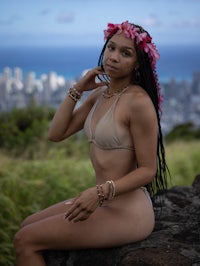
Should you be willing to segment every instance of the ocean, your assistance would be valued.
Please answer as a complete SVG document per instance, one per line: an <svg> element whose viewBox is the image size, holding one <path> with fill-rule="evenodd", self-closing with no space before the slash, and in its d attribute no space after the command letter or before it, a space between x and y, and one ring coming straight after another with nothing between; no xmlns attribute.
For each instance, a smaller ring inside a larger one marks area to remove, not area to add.
<svg viewBox="0 0 200 266"><path fill-rule="evenodd" d="M84 70L97 66L98 59L101 49L100 47L13 47L0 47L0 73L3 73L3 69L6 67L13 69L18 66L23 70L24 78L28 72L35 72L37 79L43 74L47 74L54 70L59 75L63 76L67 79L74 79L80 77ZM186 46L162 46L158 47L161 56L157 65L157 70L160 81L167 81L173 78L177 80L186 80L191 81L193 77L193 72L200 72L200 48L196 45Z"/></svg>

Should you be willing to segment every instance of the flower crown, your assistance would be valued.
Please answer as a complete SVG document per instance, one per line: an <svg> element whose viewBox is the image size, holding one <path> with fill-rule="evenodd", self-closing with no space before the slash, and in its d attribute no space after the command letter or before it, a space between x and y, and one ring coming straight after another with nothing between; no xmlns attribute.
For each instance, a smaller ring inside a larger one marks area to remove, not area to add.
<svg viewBox="0 0 200 266"><path fill-rule="evenodd" d="M151 64L155 79L158 92L159 101L159 105L163 100L163 96L161 95L160 94L160 90L158 82L158 78L156 72L156 62L160 57L160 55L156 46L153 42L152 44L152 39L147 32L138 26L132 24L127 21L124 22L120 24L118 24L108 23L108 27L104 32L104 40L106 40L110 37L111 37L115 34L119 34L124 31L126 37L130 39L135 40L136 44L137 45L139 50L143 50L144 52L148 54Z"/></svg>
<svg viewBox="0 0 200 266"><path fill-rule="evenodd" d="M104 32L104 40L105 40L110 37L114 34L119 34L123 31L124 32L126 37L131 39L133 40L135 39L137 45L140 50L144 50L144 52L148 53L153 69L155 69L156 61L156 60L160 58L157 47L153 42L152 44L152 39L144 29L141 33L141 28L137 27L127 21L120 24L116 24L108 23L108 27Z"/></svg>

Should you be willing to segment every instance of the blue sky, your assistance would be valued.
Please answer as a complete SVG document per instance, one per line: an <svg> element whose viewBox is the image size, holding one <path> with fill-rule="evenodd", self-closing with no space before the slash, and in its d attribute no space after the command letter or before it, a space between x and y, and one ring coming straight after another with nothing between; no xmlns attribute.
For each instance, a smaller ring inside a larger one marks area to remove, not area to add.
<svg viewBox="0 0 200 266"><path fill-rule="evenodd" d="M200 44L200 0L97 0L36 0L32 1L28 0L0 0L0 45L91 45L99 45L103 44L103 31L106 27L108 22L120 23L126 20L139 24L149 31L153 38L155 43L160 44Z"/></svg>

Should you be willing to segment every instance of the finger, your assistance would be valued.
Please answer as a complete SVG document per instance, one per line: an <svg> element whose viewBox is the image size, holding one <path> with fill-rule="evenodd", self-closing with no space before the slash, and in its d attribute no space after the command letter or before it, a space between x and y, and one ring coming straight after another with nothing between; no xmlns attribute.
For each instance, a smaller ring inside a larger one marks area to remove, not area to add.
<svg viewBox="0 0 200 266"><path fill-rule="evenodd" d="M74 207L72 208L71 208L66 212L65 217L66 218L67 218L72 214L75 209L75 207Z"/></svg>
<svg viewBox="0 0 200 266"><path fill-rule="evenodd" d="M66 219L67 217L70 222L72 220L79 215L83 210L80 208L78 207L72 211L69 211L71 212L67 215Z"/></svg>
<svg viewBox="0 0 200 266"><path fill-rule="evenodd" d="M105 74L104 68L103 70L101 66L98 66L94 68L87 72L98 74Z"/></svg>
<svg viewBox="0 0 200 266"><path fill-rule="evenodd" d="M71 203L72 205L68 210L65 215L65 218L67 218L79 207L79 203L78 205L75 201Z"/></svg>
<svg viewBox="0 0 200 266"><path fill-rule="evenodd" d="M89 209L79 207L80 208L75 209L68 217L68 220L73 222L82 221L88 218L93 212L92 210L87 210Z"/></svg>
<svg viewBox="0 0 200 266"><path fill-rule="evenodd" d="M70 220L74 223L81 221L83 221L87 219L88 219L88 218L91 214L91 212L87 212L83 211L85 212L80 212L74 219Z"/></svg>
<svg viewBox="0 0 200 266"><path fill-rule="evenodd" d="M69 219L67 220L72 221L75 217L76 219L77 215L81 212L79 211L81 210L77 209L73 211L74 212L67 215L65 215L65 219Z"/></svg>
<svg viewBox="0 0 200 266"><path fill-rule="evenodd" d="M98 66L94 68L94 70L103 71L104 71L102 67L100 66Z"/></svg>
<svg viewBox="0 0 200 266"><path fill-rule="evenodd" d="M102 69L98 69L97 72L97 74L101 75L105 75L106 74L104 70Z"/></svg>

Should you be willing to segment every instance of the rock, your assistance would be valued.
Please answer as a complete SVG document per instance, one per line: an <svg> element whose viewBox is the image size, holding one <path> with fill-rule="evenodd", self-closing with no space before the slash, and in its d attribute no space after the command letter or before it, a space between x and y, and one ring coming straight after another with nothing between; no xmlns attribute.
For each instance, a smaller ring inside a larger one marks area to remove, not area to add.
<svg viewBox="0 0 200 266"><path fill-rule="evenodd" d="M192 185L187 187L177 186L173 187L167 191L163 201L162 209L158 195L154 200L154 207L156 215L156 224L153 233L146 239L142 241L120 247L107 249L95 249L68 251L45 251L44 256L47 266L133 266L187 266L200 266L200 175L197 175Z"/></svg>

